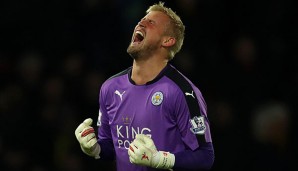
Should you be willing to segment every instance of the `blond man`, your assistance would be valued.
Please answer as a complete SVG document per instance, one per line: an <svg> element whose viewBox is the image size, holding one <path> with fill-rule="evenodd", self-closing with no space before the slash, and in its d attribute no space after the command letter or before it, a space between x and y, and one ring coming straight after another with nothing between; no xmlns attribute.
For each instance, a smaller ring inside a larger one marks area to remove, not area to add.
<svg viewBox="0 0 298 171"><path fill-rule="evenodd" d="M148 171L161 169L172 170L207 170L212 167L214 160L214 152L213 148L209 122L207 116L207 109L206 104L201 92L195 85L173 66L169 63L180 50L183 44L185 27L177 14L160 2L149 7L144 18L139 21L134 30L131 41L127 49L128 54L133 58L133 62L132 66L106 80L101 87L99 95L99 115L97 123L98 129L97 137L91 123L93 119L89 118L79 125L75 132L77 138L84 153L97 159L105 159L116 160L116 167L118 171Z"/></svg>

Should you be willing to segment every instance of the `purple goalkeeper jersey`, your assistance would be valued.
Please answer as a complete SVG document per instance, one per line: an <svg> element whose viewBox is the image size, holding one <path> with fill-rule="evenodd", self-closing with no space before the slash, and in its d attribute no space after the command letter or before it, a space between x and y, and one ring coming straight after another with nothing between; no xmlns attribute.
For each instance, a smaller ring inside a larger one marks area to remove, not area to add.
<svg viewBox="0 0 298 171"><path fill-rule="evenodd" d="M188 79L175 69L172 65L168 64L156 78L144 85L136 85L131 78L131 67L105 81L101 88L99 98L100 107L98 123L98 134L99 140L111 140L114 146L117 168L118 171L147 171L155 169L143 166L138 166L130 163L128 153L129 146L137 134L146 134L152 138L156 146L157 150L167 151L173 153L175 153L186 150L195 150L200 146L200 142L212 142L207 115L205 101L199 89Z"/></svg>

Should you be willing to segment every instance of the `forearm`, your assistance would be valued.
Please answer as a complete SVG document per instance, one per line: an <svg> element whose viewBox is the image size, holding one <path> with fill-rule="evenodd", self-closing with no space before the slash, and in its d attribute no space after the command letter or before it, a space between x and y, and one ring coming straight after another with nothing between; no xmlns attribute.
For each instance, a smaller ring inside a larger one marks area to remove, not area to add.
<svg viewBox="0 0 298 171"><path fill-rule="evenodd" d="M98 140L98 144L100 145L101 149L101 151L99 155L100 155L100 159L105 160L114 160L115 158L115 152L113 144L114 143L110 140Z"/></svg>
<svg viewBox="0 0 298 171"><path fill-rule="evenodd" d="M214 151L212 143L206 143L202 145L195 151L189 150L188 150L180 152L174 154L175 156L175 163L173 169L186 169L193 170L195 169L208 170L212 167L214 160Z"/></svg>

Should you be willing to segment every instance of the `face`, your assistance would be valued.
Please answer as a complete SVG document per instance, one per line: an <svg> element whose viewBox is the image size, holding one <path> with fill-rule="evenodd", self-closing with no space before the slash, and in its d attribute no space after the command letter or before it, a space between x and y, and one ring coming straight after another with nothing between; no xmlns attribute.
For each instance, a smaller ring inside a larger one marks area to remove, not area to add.
<svg viewBox="0 0 298 171"><path fill-rule="evenodd" d="M144 57L149 56L157 51L161 46L164 37L164 33L166 28L166 25L170 22L169 17L165 14L161 12L157 11L151 11L137 24L134 30L132 37L131 42L128 48L127 47L127 52L135 59L142 58L146 58Z"/></svg>

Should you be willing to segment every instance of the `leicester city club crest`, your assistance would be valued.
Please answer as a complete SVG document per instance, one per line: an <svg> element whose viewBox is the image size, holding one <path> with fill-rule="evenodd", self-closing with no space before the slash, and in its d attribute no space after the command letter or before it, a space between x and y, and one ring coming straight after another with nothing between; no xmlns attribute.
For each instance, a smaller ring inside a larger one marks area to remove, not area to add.
<svg viewBox="0 0 298 171"><path fill-rule="evenodd" d="M197 134L201 135L205 133L206 129L204 118L203 116L198 117L196 116L192 119L190 119L190 122L192 126L193 127L189 129L195 134Z"/></svg>
<svg viewBox="0 0 298 171"><path fill-rule="evenodd" d="M163 93L161 92L156 92L152 95L151 102L152 100L152 104L156 106L161 104L163 100Z"/></svg>

